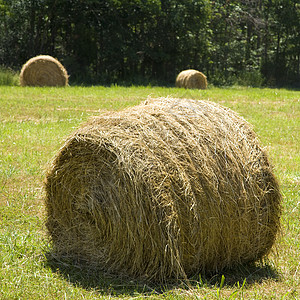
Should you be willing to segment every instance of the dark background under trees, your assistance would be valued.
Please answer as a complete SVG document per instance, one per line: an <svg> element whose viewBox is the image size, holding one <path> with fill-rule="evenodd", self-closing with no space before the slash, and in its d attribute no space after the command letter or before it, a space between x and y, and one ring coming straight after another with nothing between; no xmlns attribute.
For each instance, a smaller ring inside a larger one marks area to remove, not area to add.
<svg viewBox="0 0 300 300"><path fill-rule="evenodd" d="M70 75L70 84L142 84L173 85L177 74L184 69L193 68L206 74L210 84L219 85L237 84L300 87L300 0L257 0L227 1L181 0L0 0L0 66L18 71L28 59L40 54L52 55L62 62Z"/></svg>

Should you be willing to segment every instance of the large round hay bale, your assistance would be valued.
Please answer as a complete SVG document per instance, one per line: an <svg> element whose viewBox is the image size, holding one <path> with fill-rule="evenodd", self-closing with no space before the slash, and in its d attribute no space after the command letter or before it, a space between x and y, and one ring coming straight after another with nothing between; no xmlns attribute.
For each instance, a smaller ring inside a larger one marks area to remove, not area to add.
<svg viewBox="0 0 300 300"><path fill-rule="evenodd" d="M250 125L233 111L211 102L173 99L150 99L143 104L120 112L109 112L91 119L68 138L49 168L46 180L46 192L47 228L52 240L56 255L75 257L113 273L151 280L162 281L172 278L184 278L199 272L213 272L228 267L259 260L268 254L274 242L280 226L281 198L278 186L267 157Z"/></svg>
<svg viewBox="0 0 300 300"><path fill-rule="evenodd" d="M181 87L189 89L206 89L207 87L207 79L205 75L201 72L197 71L198 70L188 69L190 70L185 70L179 73L176 79L175 83L177 87Z"/></svg>
<svg viewBox="0 0 300 300"><path fill-rule="evenodd" d="M68 85L68 75L66 70L60 62L54 58L48 55L41 55L32 58L27 61L23 66L20 73L20 82L21 86L64 86Z"/></svg>

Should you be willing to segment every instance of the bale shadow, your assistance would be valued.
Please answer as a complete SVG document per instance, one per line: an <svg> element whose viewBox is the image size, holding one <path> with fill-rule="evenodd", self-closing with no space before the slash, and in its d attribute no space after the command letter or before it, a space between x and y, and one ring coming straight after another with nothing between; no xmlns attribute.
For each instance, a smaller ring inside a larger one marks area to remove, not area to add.
<svg viewBox="0 0 300 300"><path fill-rule="evenodd" d="M96 291L100 296L147 296L160 295L168 292L175 288L180 288L184 290L205 288L212 289L217 289L221 287L236 288L244 287L249 287L254 284L261 283L266 280L271 279L275 281L280 281L281 276L275 268L269 263L263 263L247 265L240 265L234 268L224 270L220 273L212 274L199 274L187 280L182 280L170 281L163 283L150 283L145 281L132 279L125 276L115 276L107 273L102 270L92 267L83 262L75 261L68 259L62 259L57 257L50 252L45 254L45 267L50 267L52 271L60 275L72 285L88 290Z"/></svg>
<svg viewBox="0 0 300 300"><path fill-rule="evenodd" d="M196 281L196 285L199 286L199 282L204 285L212 287L217 288L224 284L228 287L240 287L244 285L249 287L255 284L259 284L266 280L271 279L274 281L281 281L281 274L269 263L264 263L254 263L246 265L238 265L233 268L229 269L224 269L221 273L203 275L199 274L197 278L190 279L191 283L193 279Z"/></svg>
<svg viewBox="0 0 300 300"><path fill-rule="evenodd" d="M98 268L93 267L82 261L76 261L69 258L58 258L55 254L48 252L44 254L45 259L44 264L45 267L50 267L53 272L58 274L74 286L83 288L83 289L96 291L100 296L120 296L124 295L131 296L139 296L143 295L147 296L157 294L162 292L157 285L151 285L146 282L134 280L125 276L118 276L110 274Z"/></svg>

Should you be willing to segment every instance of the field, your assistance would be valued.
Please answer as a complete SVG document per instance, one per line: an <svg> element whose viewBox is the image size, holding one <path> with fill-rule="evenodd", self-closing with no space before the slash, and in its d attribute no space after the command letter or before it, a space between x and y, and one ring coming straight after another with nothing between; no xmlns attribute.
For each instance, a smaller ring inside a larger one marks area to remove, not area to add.
<svg viewBox="0 0 300 300"><path fill-rule="evenodd" d="M203 91L153 87L78 87L56 88L24 88L16 86L1 86L0 91L0 260L0 299L140 299L144 298L161 299L300 299L300 96L300 92L282 89L224 88L213 88ZM99 271L91 270L86 266L73 265L65 261L57 261L48 254L50 246L45 232L44 221L45 216L43 200L44 194L43 187L44 171L66 137L91 116L96 115L106 110L118 110L135 105L146 99L148 95L155 97L163 97L167 96L215 101L236 111L253 125L262 142L266 147L276 175L279 178L283 199L282 233L276 244L276 251L266 260L255 266L229 270L211 277L200 276L189 281L173 285L155 286L120 278L109 277Z"/></svg>

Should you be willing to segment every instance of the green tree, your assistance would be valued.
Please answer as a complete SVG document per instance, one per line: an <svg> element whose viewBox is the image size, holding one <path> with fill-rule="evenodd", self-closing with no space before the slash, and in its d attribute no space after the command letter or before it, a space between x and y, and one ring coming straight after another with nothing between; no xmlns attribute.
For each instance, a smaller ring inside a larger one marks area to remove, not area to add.
<svg viewBox="0 0 300 300"><path fill-rule="evenodd" d="M194 68L204 72L208 77L210 83L219 84L231 84L237 82L248 84L261 83L262 75L268 84L300 84L300 5L297 0L247 0L237 1L219 0L215 1L199 0L70 0L0 0L0 65L19 69L29 58L39 54L48 54L58 58L65 66L70 74L70 82L103 84L116 82L139 83L153 82L173 84L176 76L183 69Z"/></svg>
<svg viewBox="0 0 300 300"><path fill-rule="evenodd" d="M297 0L269 0L266 5L266 14L265 18L267 23L266 29L264 59L262 63L262 71L267 80L271 83L276 84L299 84L300 80L300 76L299 72L300 66L300 5Z"/></svg>

